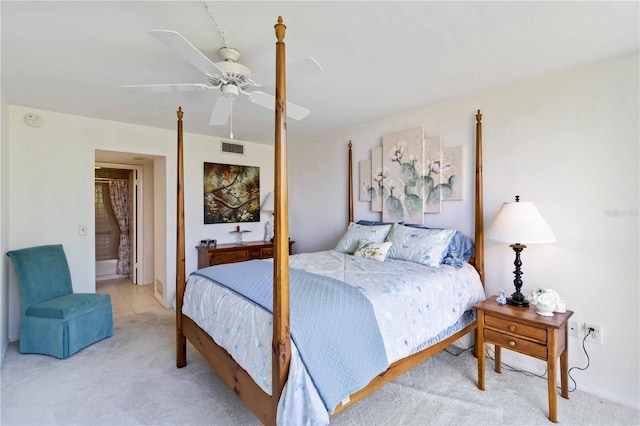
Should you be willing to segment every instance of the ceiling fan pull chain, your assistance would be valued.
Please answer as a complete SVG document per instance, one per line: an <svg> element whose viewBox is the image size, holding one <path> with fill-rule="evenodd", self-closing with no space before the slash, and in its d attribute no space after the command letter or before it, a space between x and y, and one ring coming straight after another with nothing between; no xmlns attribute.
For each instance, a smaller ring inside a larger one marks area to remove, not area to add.
<svg viewBox="0 0 640 426"><path fill-rule="evenodd" d="M225 30L218 24L209 8L206 0L201 0L201 4L208 14L213 23L215 24L216 28L220 35L226 48L229 48L229 46L226 39L226 35L227 31Z"/></svg>
<svg viewBox="0 0 640 426"><path fill-rule="evenodd" d="M232 106L230 112L230 139L234 139L233 130L233 99L232 102Z"/></svg>

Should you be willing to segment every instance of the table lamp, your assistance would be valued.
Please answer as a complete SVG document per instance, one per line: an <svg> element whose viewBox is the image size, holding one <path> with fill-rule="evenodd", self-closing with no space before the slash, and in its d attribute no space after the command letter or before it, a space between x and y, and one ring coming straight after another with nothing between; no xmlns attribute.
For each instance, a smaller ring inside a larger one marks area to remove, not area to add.
<svg viewBox="0 0 640 426"><path fill-rule="evenodd" d="M507 300L508 304L520 307L528 307L529 303L520 290L522 286L521 271L522 262L520 258L520 254L526 246L525 244L552 243L556 241L555 236L532 202L520 202L519 195L515 195L515 202L505 202L499 210L487 233L487 238L494 241L510 243L515 253L514 285L516 290Z"/></svg>
<svg viewBox="0 0 640 426"><path fill-rule="evenodd" d="M266 196L261 208L261 210L266 211L271 213L271 220L268 220L265 225L265 241L272 240L273 236L273 224L274 200L274 196L273 192L269 192Z"/></svg>

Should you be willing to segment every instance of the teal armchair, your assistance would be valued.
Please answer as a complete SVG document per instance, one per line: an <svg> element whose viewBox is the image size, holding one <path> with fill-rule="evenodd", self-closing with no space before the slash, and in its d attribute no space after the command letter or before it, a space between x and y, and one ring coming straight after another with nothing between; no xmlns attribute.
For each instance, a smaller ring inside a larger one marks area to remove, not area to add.
<svg viewBox="0 0 640 426"><path fill-rule="evenodd" d="M16 272L22 299L22 317L20 327L20 352L43 354L65 359L82 349L98 341L113 335L113 326L111 296L104 294L93 294L73 293L70 271L62 245L47 245L11 251L7 253L13 264Z"/></svg>

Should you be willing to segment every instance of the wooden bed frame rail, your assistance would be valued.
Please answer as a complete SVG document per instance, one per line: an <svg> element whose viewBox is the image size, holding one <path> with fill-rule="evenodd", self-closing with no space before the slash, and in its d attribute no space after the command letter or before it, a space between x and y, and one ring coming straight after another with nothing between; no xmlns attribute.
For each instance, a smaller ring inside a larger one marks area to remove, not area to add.
<svg viewBox="0 0 640 426"><path fill-rule="evenodd" d="M278 402L287 378L291 354L289 303L288 199L287 152L285 49L284 39L286 27L278 16L278 23L274 26L276 35L276 95L275 118L275 188L273 308L272 373L272 395L265 393L236 361L190 318L182 314L183 298L186 284L185 261L183 131L183 112L180 106L177 112L178 119L177 156L177 235L176 268L176 363L179 368L186 366L186 339L194 346L263 424L275 424ZM394 363L383 373L374 378L365 388L351 395L349 402L336 408L335 415L370 394L374 391L420 363L466 334L476 330L477 324L475 320L463 329L433 346ZM475 258L470 261L477 270L484 284L482 180L481 115L479 109L476 118L476 177L475 200ZM350 140L348 145L349 167L348 176L349 221L353 221L354 208L353 202L352 144Z"/></svg>

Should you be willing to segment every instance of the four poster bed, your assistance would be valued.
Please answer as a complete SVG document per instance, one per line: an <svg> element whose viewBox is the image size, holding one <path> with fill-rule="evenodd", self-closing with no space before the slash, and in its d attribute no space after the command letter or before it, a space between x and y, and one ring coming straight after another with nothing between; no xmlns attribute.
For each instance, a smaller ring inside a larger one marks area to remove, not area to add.
<svg viewBox="0 0 640 426"><path fill-rule="evenodd" d="M400 256L382 262L355 255L352 249L337 250L340 246L354 245L347 235L376 235L380 244L393 234L439 232L377 223L351 225L336 250L290 256L288 251L286 113L284 25L280 16L276 25L275 228L273 262L259 260L205 268L192 274L186 283L185 268L183 146L182 109L178 109L178 146L176 302L177 367L186 366L186 339L190 341L254 414L265 424L286 423L327 423L328 419L477 328L475 317L470 307L483 298L483 249L481 115L478 110L476 121L475 255L454 267L407 260ZM353 223L353 183L351 143L349 143L349 221ZM437 275L443 275L435 286L447 290L425 301L419 293L432 293L429 280ZM308 322L316 317L321 318L322 327ZM453 293L465 295L461 300L451 297ZM247 281L249 289L240 289ZM446 238L451 241L452 229Z"/></svg>

